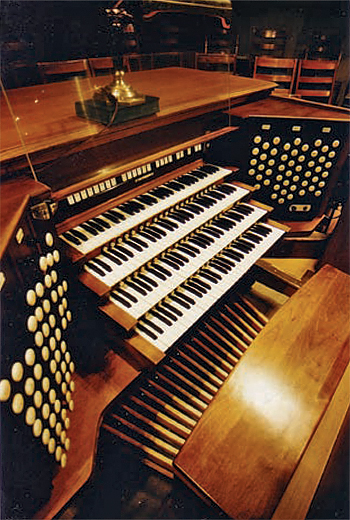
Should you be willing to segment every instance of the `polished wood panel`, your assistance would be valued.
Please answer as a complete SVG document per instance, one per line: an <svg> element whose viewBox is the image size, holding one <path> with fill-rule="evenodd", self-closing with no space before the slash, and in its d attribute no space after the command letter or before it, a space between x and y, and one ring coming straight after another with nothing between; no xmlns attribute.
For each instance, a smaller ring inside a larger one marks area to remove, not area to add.
<svg viewBox="0 0 350 520"><path fill-rule="evenodd" d="M254 341L240 364L224 385L175 460L175 464L181 477L216 503L232 518L270 518L298 464L306 447L330 401L349 361L349 277L328 264L285 304Z"/></svg>
<svg viewBox="0 0 350 520"><path fill-rule="evenodd" d="M259 93L268 93L275 87L275 83L223 74L215 74L215 83L211 73L190 69L174 67L170 68L128 73L125 78L135 89L145 94L160 97L160 111L155 115L130 121L123 124L114 126L98 136L99 138L89 142L90 147L134 134L198 116L213 111L227 108L229 99L231 104L245 101L252 95ZM38 85L9 91L8 95L21 132L26 144L27 149L31 154L49 152L51 158L58 157L63 149L96 134L104 128L102 125L75 116L75 101L92 97L94 86L104 86L109 80L105 77L93 78L89 78L44 85ZM1 161L6 161L23 155L22 147L18 147L18 137L11 127L11 122L6 117L1 120L2 146ZM4 103L2 98L1 109Z"/></svg>
<svg viewBox="0 0 350 520"><path fill-rule="evenodd" d="M137 377L138 371L116 354L110 351L107 357L107 363L104 371L84 377L79 376L76 372L73 378L76 386L74 397L75 410L71 417L71 425L69 431L69 436L71 440L71 448L67 461L67 465L64 469L60 468L53 481L53 490L49 502L37 513L36 518L44 519L53 517L81 487L88 479L93 468L97 439L102 413L108 404Z"/></svg>

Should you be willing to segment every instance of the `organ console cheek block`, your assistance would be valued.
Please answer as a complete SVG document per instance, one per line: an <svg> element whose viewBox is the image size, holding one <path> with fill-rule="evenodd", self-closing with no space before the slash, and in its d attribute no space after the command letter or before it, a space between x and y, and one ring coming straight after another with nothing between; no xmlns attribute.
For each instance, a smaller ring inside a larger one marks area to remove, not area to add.
<svg viewBox="0 0 350 520"><path fill-rule="evenodd" d="M179 476L199 493L216 502L231 518L304 518L316 489L329 453L326 442L334 443L348 407L349 397L348 379L349 343L349 277L327 264L282 307L254 341L240 363L217 394L175 460L175 467Z"/></svg>

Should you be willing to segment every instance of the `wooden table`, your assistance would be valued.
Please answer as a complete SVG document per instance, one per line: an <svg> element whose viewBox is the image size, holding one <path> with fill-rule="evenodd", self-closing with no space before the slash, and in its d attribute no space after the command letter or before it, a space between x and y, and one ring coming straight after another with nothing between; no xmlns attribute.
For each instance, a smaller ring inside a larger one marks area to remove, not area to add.
<svg viewBox="0 0 350 520"><path fill-rule="evenodd" d="M272 319L252 344L242 360L215 397L175 460L178 475L199 493L211 499L231 517L237 519L271 518L288 485L295 485L287 501L289 508L284 505L275 518L304 518L322 473L330 446L334 443L349 404L348 377L341 380L349 361L349 276L327 265L290 299ZM338 387L342 388L341 405L334 404L334 398L338 393ZM332 419L322 426L324 419L332 412ZM298 477L293 483L293 472ZM292 505L297 511L293 517Z"/></svg>
<svg viewBox="0 0 350 520"><path fill-rule="evenodd" d="M97 134L103 129L103 125L80 118L75 114L75 101L91 98L95 87L110 84L111 76L110 77L86 78L10 90L7 94L15 121L13 121L4 95L1 100L1 128L2 142L1 161L10 161L23 156L24 149L19 139L17 129L20 133L26 150L34 161L39 154L42 160L52 160L69 147ZM130 121L110 128L88 143L90 147L184 120L217 110L228 109L231 105L244 102L251 96L260 93L267 95L276 85L270 82L218 73L213 77L212 73L192 69L175 67L128 73L124 79L140 92L160 98L160 111L155 115Z"/></svg>

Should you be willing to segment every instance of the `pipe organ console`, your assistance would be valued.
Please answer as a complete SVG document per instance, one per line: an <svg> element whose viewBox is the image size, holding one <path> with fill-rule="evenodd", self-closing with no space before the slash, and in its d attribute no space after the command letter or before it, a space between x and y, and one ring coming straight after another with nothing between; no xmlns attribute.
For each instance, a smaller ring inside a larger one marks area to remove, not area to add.
<svg viewBox="0 0 350 520"><path fill-rule="evenodd" d="M159 95L169 110L147 119L143 126L138 120L110 134L110 142L92 143L92 150L67 147L67 155L38 171L40 183L23 175L4 182L2 194L10 211L2 216L4 235L1 247L2 350L0 386L4 515L11 517L52 518L90 476L98 431L114 440L118 438L137 449L144 463L167 477L174 478L173 463L221 390L269 323L269 318L251 289L258 278L271 286L271 273L256 265L260 258L279 249L290 225L270 219L272 211L280 218L273 191L261 203L255 195L270 177L265 169L251 163L252 168L263 171L261 183L257 171L241 180L234 163L228 168L207 160L208 153L222 137L230 136L234 127L205 128L209 120L227 107L221 95L214 93L210 72L189 71L189 78L208 80L208 87L194 108L184 102L193 90L183 90L183 106L189 106L187 117L177 104L172 113L167 104L166 90ZM250 80L251 85L228 96L239 114L250 115L250 107L263 102L274 84ZM286 275L278 277L278 287L285 289L284 300L297 290L300 284ZM260 132L269 132L261 127L252 137L252 155L259 145L259 161L264 161L267 137L257 142ZM81 441L85 433L91 405L94 415L89 442ZM33 157L37 163L45 162L47 150L40 157L40 145ZM327 144L327 161L333 160L334 140ZM21 163L17 155L5 161L8 168ZM154 142L155 134L159 138L165 124L164 142ZM132 157L124 156L137 143ZM53 154L59 157L61 143ZM313 216L321 208L312 206ZM285 160L277 154L279 165ZM182 133L187 123L191 130ZM81 159L81 171L75 172Z"/></svg>

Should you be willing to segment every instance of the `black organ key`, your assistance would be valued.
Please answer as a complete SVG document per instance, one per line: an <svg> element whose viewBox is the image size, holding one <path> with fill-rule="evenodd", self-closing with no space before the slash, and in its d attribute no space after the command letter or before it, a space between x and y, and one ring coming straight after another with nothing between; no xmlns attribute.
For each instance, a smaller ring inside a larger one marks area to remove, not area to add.
<svg viewBox="0 0 350 520"><path fill-rule="evenodd" d="M101 276L105 276L106 273L100 268L94 264L93 260L89 260L86 265L91 269Z"/></svg>
<svg viewBox="0 0 350 520"><path fill-rule="evenodd" d="M136 284L134 283L130 280L126 280L125 283L128 287L129 286L142 295L145 296L147 295L147 293L144 289L140 287Z"/></svg>
<svg viewBox="0 0 350 520"><path fill-rule="evenodd" d="M157 338L157 337L153 332L148 330L140 321L138 324L138 328L145 333L152 339L156 340Z"/></svg>
<svg viewBox="0 0 350 520"><path fill-rule="evenodd" d="M190 257L195 258L196 256L189 248L184 245L178 245L176 249L184 253L185 253L190 256Z"/></svg>
<svg viewBox="0 0 350 520"><path fill-rule="evenodd" d="M178 228L178 225L175 223L170 223L170 222L163 219L158 219L157 221L157 225L163 227L168 230L171 231Z"/></svg>
<svg viewBox="0 0 350 520"><path fill-rule="evenodd" d="M93 227L90 225L86 223L83 223L79 225L82 228L86 231L90 233L91 235L96 236L99 234L97 230Z"/></svg>
<svg viewBox="0 0 350 520"><path fill-rule="evenodd" d="M216 238L220 238L224 233L223 232L211 227L207 227L207 228L202 229L202 232L206 233Z"/></svg>
<svg viewBox="0 0 350 520"><path fill-rule="evenodd" d="M143 237L148 240L149 240L154 243L156 243L156 239L152 235L147 233L147 232L143 230L139 230L138 233L141 237Z"/></svg>
<svg viewBox="0 0 350 520"><path fill-rule="evenodd" d="M161 333L165 332L161 329L161 328L151 321L145 317L143 317L142 320L143 323L153 328L156 332Z"/></svg>
<svg viewBox="0 0 350 520"><path fill-rule="evenodd" d="M164 322L166 325L170 326L172 325L172 321L171 321L161 313L160 313L153 309L152 309L148 312L152 315L156 317L160 320Z"/></svg>
<svg viewBox="0 0 350 520"><path fill-rule="evenodd" d="M180 267L174 262L163 256L162 258L161 258L163 262L164 262L171 267L177 270L180 270Z"/></svg>
<svg viewBox="0 0 350 520"><path fill-rule="evenodd" d="M93 262L97 264L106 271L108 272L112 272L112 269L107 263L100 259L96 258L92 260L94 261Z"/></svg>
<svg viewBox="0 0 350 520"><path fill-rule="evenodd" d="M202 298L203 296L203 294L190 284L188 283L186 284L185 285L187 290L191 292L196 296Z"/></svg>
<svg viewBox="0 0 350 520"><path fill-rule="evenodd" d="M148 283L152 286L154 287L158 287L158 283L153 280L146 275L142 273L141 272L138 276Z"/></svg>
<svg viewBox="0 0 350 520"><path fill-rule="evenodd" d="M120 219L119 219L112 214L104 213L103 212L103 217L107 219L116 224L119 223L120 223Z"/></svg>
<svg viewBox="0 0 350 520"><path fill-rule="evenodd" d="M113 255L108 252L104 251L102 253L103 257L104 256L110 260L111 261L117 264L117 265L121 265L123 263L120 260Z"/></svg>
<svg viewBox="0 0 350 520"><path fill-rule="evenodd" d="M167 301L163 301L161 304L162 309L164 307L168 309L172 312L179 317L183 316L183 312L176 308Z"/></svg>
<svg viewBox="0 0 350 520"><path fill-rule="evenodd" d="M168 310L167 310L163 304L162 308L160 305L156 305L156 307L157 311L163 315L164 315L174 322L176 322L178 319L179 318L175 315L177 314L172 313Z"/></svg>
<svg viewBox="0 0 350 520"><path fill-rule="evenodd" d="M88 220L87 223L97 231L99 232L103 232L105 228L98 223L96 222L92 219Z"/></svg>
<svg viewBox="0 0 350 520"><path fill-rule="evenodd" d="M201 170L207 173L213 173L217 172L219 168L214 165L206 164L202 166L201 165L200 170Z"/></svg>
<svg viewBox="0 0 350 520"><path fill-rule="evenodd" d="M90 220L91 223L91 220L98 224L103 228L108 229L112 226L103 219L99 217L96 217Z"/></svg>
<svg viewBox="0 0 350 520"><path fill-rule="evenodd" d="M119 295L112 292L111 295L112 298L118 301L128 308L130 308L133 306L130 303Z"/></svg>
<svg viewBox="0 0 350 520"><path fill-rule="evenodd" d="M246 238L250 238L248 239L251 240L256 243L260 243L263 239L262 237L251 232L246 232L245 235Z"/></svg>
<svg viewBox="0 0 350 520"><path fill-rule="evenodd" d="M155 269L155 268L153 269L152 267L148 267L147 270L149 272L155 276L156 276L160 279L164 281L165 281L167 277L163 274Z"/></svg>
<svg viewBox="0 0 350 520"><path fill-rule="evenodd" d="M212 268L216 268L216 269L224 274L227 274L229 270L223 267L214 260L211 260L209 264L209 267Z"/></svg>
<svg viewBox="0 0 350 520"><path fill-rule="evenodd" d="M128 259L128 257L121 253L117 247L112 247L108 250L120 259L124 261L127 261Z"/></svg>
<svg viewBox="0 0 350 520"><path fill-rule="evenodd" d="M223 278L220 275L211 271L207 268L204 268L200 270L201 274L208 275L206 276L211 276L213 280L213 278L217 280L221 280Z"/></svg>
<svg viewBox="0 0 350 520"><path fill-rule="evenodd" d="M114 214L113 215L117 218L118 218L123 221L127 219L126 218L125 215L124 215L118 211L114 209L110 209L109 211L108 209L108 213Z"/></svg>
<svg viewBox="0 0 350 520"><path fill-rule="evenodd" d="M119 287L118 289L118 293L122 294L124 297L128 299L134 303L136 303L138 300L132 295L126 291L126 290Z"/></svg>
<svg viewBox="0 0 350 520"><path fill-rule="evenodd" d="M144 241L140 239L140 238L133 234L131 237L133 241L133 242L138 244L143 248L145 249L149 247L149 245Z"/></svg>
<svg viewBox="0 0 350 520"><path fill-rule="evenodd" d="M119 244L115 246L114 249L117 250L128 257L130 257L130 258L134 257L134 254L123 245L121 245L118 243Z"/></svg>
<svg viewBox="0 0 350 520"><path fill-rule="evenodd" d="M71 242L76 245L80 245L81 243L81 241L75 237L69 232L64 232L63 235L65 238Z"/></svg>
<svg viewBox="0 0 350 520"><path fill-rule="evenodd" d="M70 233L76 238L83 241L87 241L88 239L88 237L86 235L79 231L75 229L71 229L73 230L70 230Z"/></svg>

